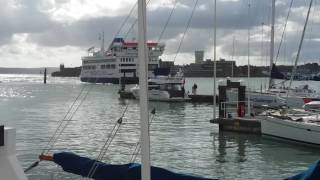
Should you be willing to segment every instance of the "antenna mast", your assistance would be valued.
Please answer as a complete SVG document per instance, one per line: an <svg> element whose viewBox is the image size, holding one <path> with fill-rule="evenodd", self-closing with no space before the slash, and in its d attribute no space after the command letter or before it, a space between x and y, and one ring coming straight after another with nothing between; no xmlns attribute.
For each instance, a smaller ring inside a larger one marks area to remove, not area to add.
<svg viewBox="0 0 320 180"><path fill-rule="evenodd" d="M216 117L216 0L214 0L214 71L213 69L214 76L213 93L213 119L217 118Z"/></svg>
<svg viewBox="0 0 320 180"><path fill-rule="evenodd" d="M272 14L271 31L271 35L270 52L270 59L269 76L269 89L272 88L273 84L273 80L271 76L272 74L273 61L274 55L274 33L275 17L275 1L277 0L272 0Z"/></svg>

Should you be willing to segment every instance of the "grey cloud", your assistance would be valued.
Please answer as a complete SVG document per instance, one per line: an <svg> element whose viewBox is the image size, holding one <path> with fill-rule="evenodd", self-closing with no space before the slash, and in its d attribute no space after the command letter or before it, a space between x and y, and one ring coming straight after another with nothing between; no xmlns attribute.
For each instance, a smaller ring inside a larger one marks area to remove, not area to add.
<svg viewBox="0 0 320 180"><path fill-rule="evenodd" d="M55 22L45 10L52 8L52 6L62 6L68 1L64 0L55 0L53 4L47 4L43 1L32 0L26 1L21 0L22 8L10 11L7 10L8 4L2 1L0 3L0 23L5 25L0 30L0 46L9 42L13 34L18 33L29 33L28 41L36 43L40 45L57 47L68 45L73 46L88 47L92 45L98 45L98 35L103 29L106 36L106 44L111 41L125 17L122 15L110 17L89 17L70 23ZM247 1L218 1L217 24L218 32L218 46L220 46L224 55L232 55L232 36L237 36L236 56L245 56L247 53L247 43L246 32L248 28L252 29L252 35L259 36L261 23L270 24L271 6L271 0L262 0L258 1L252 1L250 16L248 19L248 8ZM206 8L197 9L192 20L190 28L182 45L181 52L193 53L195 49L209 50L212 48L213 16L213 1L209 1L199 0L198 7L204 7ZM166 53L171 54L175 54L179 41L179 34L183 33L195 1L193 0L180 0L176 10L171 19L163 37L162 41L167 43ZM167 7L161 7L148 12L148 37L156 41L170 13L171 9ZM284 19L287 13L290 1L286 0L282 0L278 2L277 11L277 30L282 29ZM287 53L291 56L296 52L297 46L297 37L300 37L300 30L292 34L287 33ZM317 48L319 42L306 45L303 58L317 57ZM252 54L258 57L261 53L261 39L252 39ZM305 17L297 13L292 13L289 20L299 25L297 29L302 28ZM303 8L307 10L305 1L295 1L294 8ZM131 16L130 21L125 27L121 34L124 35L135 18ZM312 33L312 38L320 38L315 29ZM263 55L267 55L268 50L265 50ZM263 44L267 49L268 43ZM282 32L276 32L278 36ZM318 24L313 24L318 28ZM276 42L278 45L279 38Z"/></svg>

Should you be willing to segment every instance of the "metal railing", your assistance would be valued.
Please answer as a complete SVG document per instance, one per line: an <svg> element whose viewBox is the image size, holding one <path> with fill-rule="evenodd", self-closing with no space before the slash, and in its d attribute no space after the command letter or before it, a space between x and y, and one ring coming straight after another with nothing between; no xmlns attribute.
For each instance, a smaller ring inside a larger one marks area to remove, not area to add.
<svg viewBox="0 0 320 180"><path fill-rule="evenodd" d="M248 101L228 101L224 102L220 102L219 107L220 105L220 110L221 108L224 112L224 114L223 118L230 118L239 117L238 111L239 109L239 105L240 103L244 103L244 107L245 115L248 115L248 110L246 109ZM250 103L251 109L253 108L253 104L252 102Z"/></svg>

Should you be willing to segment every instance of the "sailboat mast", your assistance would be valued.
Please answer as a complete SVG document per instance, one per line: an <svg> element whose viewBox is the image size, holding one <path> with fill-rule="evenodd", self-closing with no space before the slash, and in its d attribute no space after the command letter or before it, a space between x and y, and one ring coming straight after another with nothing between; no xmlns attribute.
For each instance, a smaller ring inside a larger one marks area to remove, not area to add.
<svg viewBox="0 0 320 180"><path fill-rule="evenodd" d="M248 28L248 65L247 69L248 71L247 73L248 77L247 84L247 98L248 114L250 118L251 116L251 111L250 94L250 25ZM248 7L248 18L250 21L250 9L251 7L250 0L249 0Z"/></svg>
<svg viewBox="0 0 320 180"><path fill-rule="evenodd" d="M146 41L146 0L138 0L138 47L139 69L139 79L140 91L139 89L140 97L140 119L141 141L140 139L141 145L141 162L142 166L141 171L141 176L142 180L151 180L150 159L150 142L149 127L148 104L148 88L147 77L148 59Z"/></svg>
<svg viewBox="0 0 320 180"><path fill-rule="evenodd" d="M269 76L269 89L272 88L273 84L273 80L271 76L272 74L272 69L274 61L274 33L275 17L275 1L277 0L272 0L272 12L271 33L270 51L270 59Z"/></svg>
<svg viewBox="0 0 320 180"><path fill-rule="evenodd" d="M310 1L310 2L308 11L306 19L303 30L302 35L300 41L299 47L295 61L295 62L291 75L289 86L289 88L291 87L294 76L294 75L296 72L297 65L299 58L302 47L302 46L304 39L306 29L308 22L311 9L313 1L313 0Z"/></svg>
<svg viewBox="0 0 320 180"><path fill-rule="evenodd" d="M216 0L214 0L214 68L213 70L214 76L213 93L213 119L217 118L216 117Z"/></svg>

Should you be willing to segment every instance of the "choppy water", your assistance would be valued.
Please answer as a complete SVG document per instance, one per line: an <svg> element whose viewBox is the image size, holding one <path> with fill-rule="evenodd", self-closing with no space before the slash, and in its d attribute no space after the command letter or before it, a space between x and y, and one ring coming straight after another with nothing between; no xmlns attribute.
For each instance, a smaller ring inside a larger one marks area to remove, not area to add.
<svg viewBox="0 0 320 180"><path fill-rule="evenodd" d="M91 89L88 96L79 109L55 146L53 151L65 150L73 151L85 156L96 157L106 137L117 119L129 103L129 107L125 115L125 122L106 155L105 162L118 163L126 163L130 160L134 145L138 141L139 129L139 108L138 101L132 100L120 100L117 93L118 85L89 85L81 83L77 78L49 78L47 85L42 84L42 77L37 75L0 75L0 124L15 126L17 130L17 149L18 157L24 168L36 160L38 155L42 150L55 130L59 122L64 116L74 100L84 87L84 91ZM212 105L205 104L151 102L149 106L156 108L156 115L151 126L151 150L152 164L169 169L173 171L224 179L281 179L295 174L307 168L309 164L320 158L320 153L319 149L273 140L254 135L231 133L218 133L218 126L208 123L212 116ZM50 163L43 162L28 174L30 180L69 179L82 179L79 177L64 173L60 168ZM190 90L195 81L198 85L198 93L210 94L212 90L212 80L205 78L189 78L186 83L186 89ZM267 79L253 79L250 84L254 88L259 89ZM319 82L308 82L310 86L320 90ZM301 84L305 82L296 82Z"/></svg>

